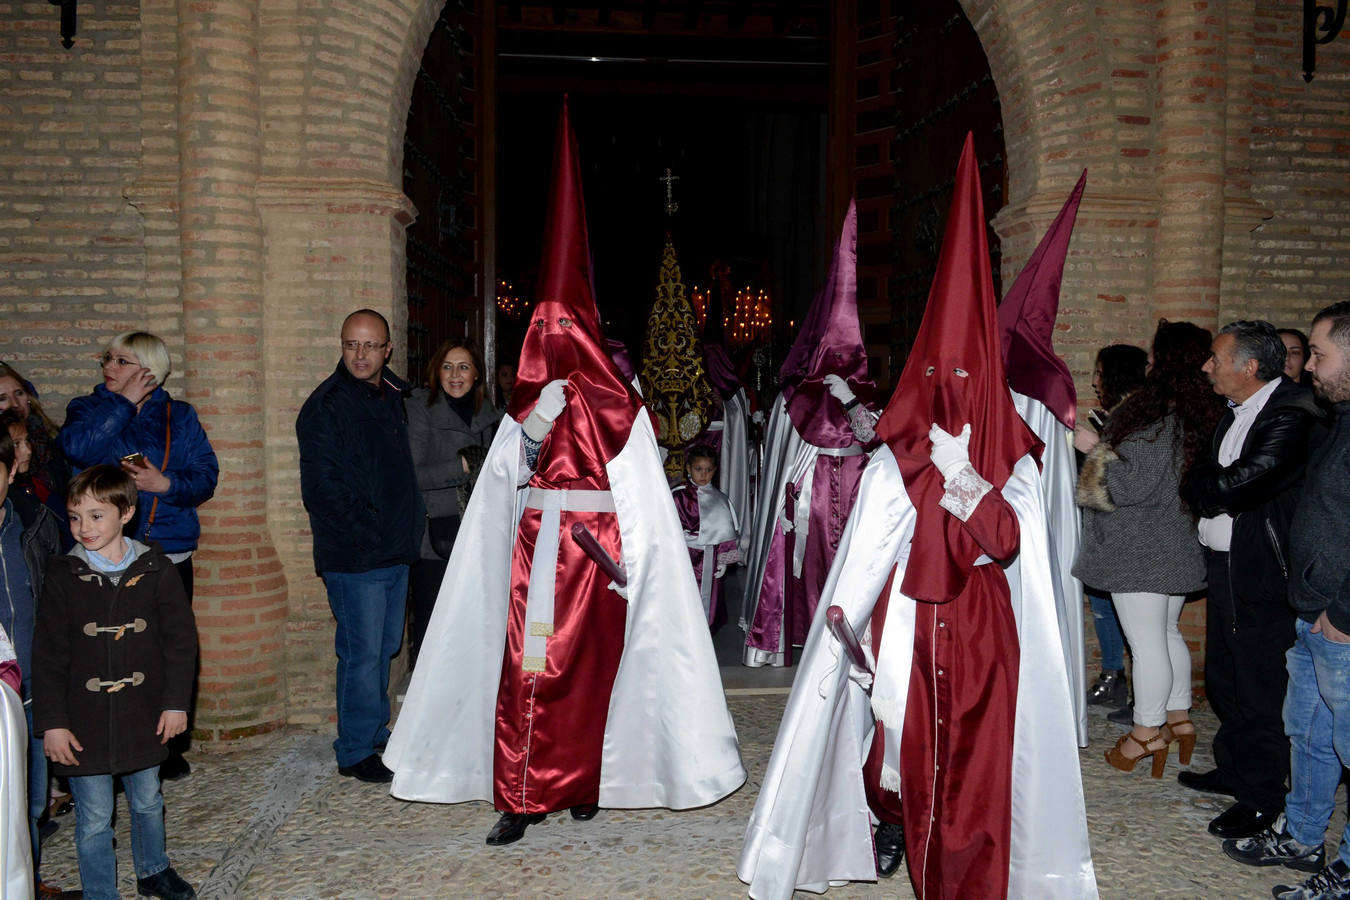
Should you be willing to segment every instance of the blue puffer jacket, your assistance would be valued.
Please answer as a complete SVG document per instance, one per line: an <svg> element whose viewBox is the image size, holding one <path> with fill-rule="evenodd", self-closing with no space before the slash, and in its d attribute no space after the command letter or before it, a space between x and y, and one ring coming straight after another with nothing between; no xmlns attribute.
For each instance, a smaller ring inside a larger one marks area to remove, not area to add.
<svg viewBox="0 0 1350 900"><path fill-rule="evenodd" d="M98 384L92 394L71 400L57 441L76 472L97 464L118 464L122 457L140 451L152 466L159 468L164 461L167 415L169 422L169 460L162 470L172 484L167 492L157 495L141 491L130 534L142 543L158 542L166 554L195 550L201 530L195 508L213 496L218 478L218 460L192 406L186 402L172 400L164 388L155 388L138 413L134 403ZM148 521L154 507L154 523Z"/></svg>

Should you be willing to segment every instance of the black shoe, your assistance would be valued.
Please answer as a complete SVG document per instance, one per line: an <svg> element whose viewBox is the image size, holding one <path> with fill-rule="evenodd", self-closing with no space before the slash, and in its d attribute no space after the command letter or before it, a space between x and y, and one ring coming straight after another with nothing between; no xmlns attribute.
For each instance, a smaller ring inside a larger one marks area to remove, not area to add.
<svg viewBox="0 0 1350 900"><path fill-rule="evenodd" d="M159 773L160 781L173 780L188 775L191 770L190 765L181 753L170 751L170 755L160 764Z"/></svg>
<svg viewBox="0 0 1350 900"><path fill-rule="evenodd" d="M1280 865L1305 872L1316 872L1325 865L1325 850L1322 844L1306 845L1299 842L1289 834L1283 812L1270 827L1249 838L1224 841L1222 847L1226 855L1237 861L1250 866L1264 867Z"/></svg>
<svg viewBox="0 0 1350 900"><path fill-rule="evenodd" d="M877 870L878 876L889 878L897 871L904 858L905 849L903 829L902 825L882 822L878 826L874 835L874 841Z"/></svg>
<svg viewBox="0 0 1350 900"><path fill-rule="evenodd" d="M1087 691L1086 700L1087 705L1101 705L1106 704L1116 708L1126 705L1128 698L1128 687L1123 670L1103 670Z"/></svg>
<svg viewBox="0 0 1350 900"><path fill-rule="evenodd" d="M1279 815L1265 813L1240 801L1235 803L1212 820L1208 826L1208 831L1212 834L1225 839L1239 839L1252 837L1269 827Z"/></svg>
<svg viewBox="0 0 1350 900"><path fill-rule="evenodd" d="M1184 771L1178 773L1177 780L1183 786L1196 791L1229 796L1235 796L1236 791L1234 787L1218 768L1206 772Z"/></svg>
<svg viewBox="0 0 1350 900"><path fill-rule="evenodd" d="M598 803L589 803L571 807L570 812L573 819L579 821L587 821L591 820L597 815L599 808Z"/></svg>
<svg viewBox="0 0 1350 900"><path fill-rule="evenodd" d="M393 778L393 773L383 763L378 754L373 754L350 766L339 766L338 771L340 775L355 778L361 781L371 783L390 783Z"/></svg>
<svg viewBox="0 0 1350 900"><path fill-rule="evenodd" d="M149 877L137 880L137 891L141 896L156 897L162 900L195 900L196 896L195 890L170 867Z"/></svg>
<svg viewBox="0 0 1350 900"><path fill-rule="evenodd" d="M47 819L40 824L38 829L39 837L39 847L43 844L53 835L59 830L59 823L51 819Z"/></svg>
<svg viewBox="0 0 1350 900"><path fill-rule="evenodd" d="M528 826L542 821L546 818L546 814L523 814L503 813L486 837L486 845L504 845L514 843L522 838Z"/></svg>
<svg viewBox="0 0 1350 900"><path fill-rule="evenodd" d="M1131 704L1115 710L1107 715L1107 719L1114 724L1128 728L1133 727L1133 708Z"/></svg>
<svg viewBox="0 0 1350 900"><path fill-rule="evenodd" d="M1312 876L1300 886L1278 885L1271 889L1276 900L1339 900L1350 897L1350 867L1338 858Z"/></svg>

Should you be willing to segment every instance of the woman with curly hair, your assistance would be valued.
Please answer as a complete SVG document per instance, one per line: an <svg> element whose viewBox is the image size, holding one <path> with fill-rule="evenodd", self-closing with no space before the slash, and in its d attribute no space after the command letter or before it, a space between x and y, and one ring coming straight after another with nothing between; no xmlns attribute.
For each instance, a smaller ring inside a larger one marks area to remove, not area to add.
<svg viewBox="0 0 1350 900"><path fill-rule="evenodd" d="M1078 482L1078 504L1084 508L1082 541L1073 573L1085 583L1111 592L1120 622L1133 654L1134 726L1105 756L1109 765L1130 772L1139 760L1152 755L1152 776L1161 779L1170 742L1180 742L1182 764L1188 763L1197 738L1189 716L1191 701L1191 660L1177 625L1186 595L1205 587L1205 566L1194 517L1179 498L1179 482L1201 452L1223 409L1201 369L1210 353L1211 333L1191 323L1161 321L1156 330L1144 383L1113 412L1100 438L1085 428L1075 435L1076 446L1089 453Z"/></svg>

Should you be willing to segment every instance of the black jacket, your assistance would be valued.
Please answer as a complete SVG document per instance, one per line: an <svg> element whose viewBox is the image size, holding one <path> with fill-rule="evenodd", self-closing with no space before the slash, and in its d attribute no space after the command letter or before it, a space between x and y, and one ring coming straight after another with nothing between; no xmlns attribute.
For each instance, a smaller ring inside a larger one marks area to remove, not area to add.
<svg viewBox="0 0 1350 900"><path fill-rule="evenodd" d="M168 710L190 711L198 640L192 610L177 570L157 545L144 547L116 584L90 567L81 548L51 559L38 615L34 647L33 700L34 732L40 734L51 728L68 728L85 749L76 752L79 767L50 764L54 775L123 774L159 765L168 753L156 731L161 713Z"/></svg>
<svg viewBox="0 0 1350 900"><path fill-rule="evenodd" d="M299 448L302 497L310 518L316 571L355 573L417 561L424 523L423 505L414 472L402 395L408 386L385 367L380 388L355 379L340 362L335 372L314 391L302 407L296 423Z"/></svg>
<svg viewBox="0 0 1350 900"><path fill-rule="evenodd" d="M1232 595L1236 604L1258 607L1285 606L1289 568L1288 532L1304 473L1310 432L1322 413L1310 390L1283 378L1253 422L1236 461L1225 467L1216 462L1223 438L1236 419L1230 409L1217 426L1206 455L1192 466L1181 486L1181 495L1195 515L1210 517L1226 513L1234 519L1229 559Z"/></svg>
<svg viewBox="0 0 1350 900"><path fill-rule="evenodd" d="M1290 535L1291 576L1289 588L1289 602L1303 619L1313 622L1324 609L1332 625L1344 632L1350 631L1350 540L1350 401L1334 405L1331 428L1309 453L1305 486L1300 495Z"/></svg>

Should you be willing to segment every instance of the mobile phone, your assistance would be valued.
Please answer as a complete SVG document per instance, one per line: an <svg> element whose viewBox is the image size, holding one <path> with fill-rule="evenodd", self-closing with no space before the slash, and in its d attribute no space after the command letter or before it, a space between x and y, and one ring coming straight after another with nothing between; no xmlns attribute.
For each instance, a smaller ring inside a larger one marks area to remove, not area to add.
<svg viewBox="0 0 1350 900"><path fill-rule="evenodd" d="M121 457L121 462L140 467L146 465L145 457L139 451L131 454Z"/></svg>
<svg viewBox="0 0 1350 900"><path fill-rule="evenodd" d="M1093 408L1088 411L1087 416L1090 423L1098 432L1102 432L1106 426L1106 414L1100 410Z"/></svg>

